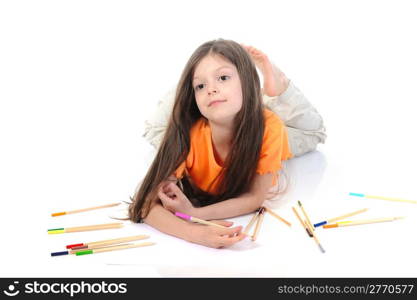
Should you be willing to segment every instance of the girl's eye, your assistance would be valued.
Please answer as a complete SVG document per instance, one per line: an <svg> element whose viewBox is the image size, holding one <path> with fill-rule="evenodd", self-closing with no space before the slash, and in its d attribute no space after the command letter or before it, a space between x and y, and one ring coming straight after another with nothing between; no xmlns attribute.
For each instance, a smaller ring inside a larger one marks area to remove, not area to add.
<svg viewBox="0 0 417 300"><path fill-rule="evenodd" d="M198 90L202 89L204 86L204 84L200 84L196 86L195 89Z"/></svg>
<svg viewBox="0 0 417 300"><path fill-rule="evenodd" d="M223 75L219 77L221 81L224 81L230 78L231 77L227 75Z"/></svg>

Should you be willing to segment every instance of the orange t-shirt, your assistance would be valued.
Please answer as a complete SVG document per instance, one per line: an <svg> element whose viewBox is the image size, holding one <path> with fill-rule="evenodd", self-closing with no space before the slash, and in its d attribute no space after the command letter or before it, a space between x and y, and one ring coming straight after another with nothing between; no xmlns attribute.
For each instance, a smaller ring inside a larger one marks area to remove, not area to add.
<svg viewBox="0 0 417 300"><path fill-rule="evenodd" d="M214 153L211 135L211 129L209 124L204 118L200 118L193 126L190 131L190 150L185 161L178 167L174 174L178 178L182 178L185 171L189 174L193 182L201 189L212 194L216 194L216 190L219 185L220 177L216 178L223 168L216 160ZM287 131L281 119L273 112L267 109L264 109L265 126L262 146L259 160L256 172L260 174L273 173L274 175L272 184L276 186L277 180L276 171L281 170L281 161L291 158L292 155L290 151ZM211 182L216 179L216 180L209 189Z"/></svg>

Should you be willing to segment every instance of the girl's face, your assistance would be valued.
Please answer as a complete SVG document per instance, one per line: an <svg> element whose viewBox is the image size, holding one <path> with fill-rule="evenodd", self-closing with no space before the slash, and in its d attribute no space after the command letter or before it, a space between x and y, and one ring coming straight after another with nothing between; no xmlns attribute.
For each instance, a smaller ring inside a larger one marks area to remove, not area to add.
<svg viewBox="0 0 417 300"><path fill-rule="evenodd" d="M216 54L211 54L204 57L196 66L192 83L198 108L203 116L209 120L223 123L233 121L234 116L239 112L242 106L242 89L239 75L235 65L230 62L220 55Z"/></svg>

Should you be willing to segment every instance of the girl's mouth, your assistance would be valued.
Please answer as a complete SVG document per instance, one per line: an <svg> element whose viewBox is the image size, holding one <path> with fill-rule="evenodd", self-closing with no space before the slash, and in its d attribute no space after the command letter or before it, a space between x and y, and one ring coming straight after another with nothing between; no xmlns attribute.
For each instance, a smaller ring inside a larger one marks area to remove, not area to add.
<svg viewBox="0 0 417 300"><path fill-rule="evenodd" d="M213 105L215 105L219 103L225 102L227 100L214 100L209 103L209 107Z"/></svg>

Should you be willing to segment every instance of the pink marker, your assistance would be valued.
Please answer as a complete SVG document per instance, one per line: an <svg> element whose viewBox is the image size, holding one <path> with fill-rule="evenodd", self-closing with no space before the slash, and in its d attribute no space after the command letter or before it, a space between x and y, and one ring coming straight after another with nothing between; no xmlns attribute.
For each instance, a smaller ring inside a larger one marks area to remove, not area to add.
<svg viewBox="0 0 417 300"><path fill-rule="evenodd" d="M190 216L189 215L178 212L176 212L175 215L181 218L194 222L207 225L210 225L223 228L229 228L225 226L224 226L211 222L194 217Z"/></svg>

